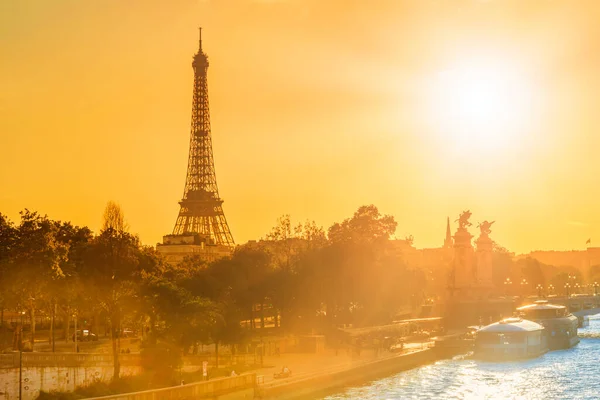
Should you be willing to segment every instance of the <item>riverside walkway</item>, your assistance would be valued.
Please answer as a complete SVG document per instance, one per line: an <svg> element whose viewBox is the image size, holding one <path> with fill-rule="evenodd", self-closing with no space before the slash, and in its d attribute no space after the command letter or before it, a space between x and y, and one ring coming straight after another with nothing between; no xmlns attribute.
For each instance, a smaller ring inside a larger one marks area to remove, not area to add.
<svg viewBox="0 0 600 400"><path fill-rule="evenodd" d="M303 379L309 376L316 375L326 372L348 369L377 360L382 360L428 348L433 345L433 342L425 342L423 343L410 343L405 345L403 352L392 353L388 351L380 351L377 353L371 349L361 351L360 356L350 354L345 350L340 350L336 353L334 350L328 349L321 354L283 354L279 356L264 356L263 364L267 366L254 371L257 375L257 379L261 380L264 384L272 386ZM276 379L273 377L273 373L280 372L283 366L287 366L292 371L292 375L288 378Z"/></svg>

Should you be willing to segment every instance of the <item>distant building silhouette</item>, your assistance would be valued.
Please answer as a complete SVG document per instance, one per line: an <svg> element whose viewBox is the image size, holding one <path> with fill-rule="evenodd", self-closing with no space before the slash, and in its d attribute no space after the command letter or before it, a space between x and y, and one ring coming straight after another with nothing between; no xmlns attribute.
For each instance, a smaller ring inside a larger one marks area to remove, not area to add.
<svg viewBox="0 0 600 400"><path fill-rule="evenodd" d="M197 255L208 262L230 254L234 246L234 242L222 208L223 201L219 196L214 165L212 145L207 81L208 57L202 50L201 30L200 29L199 50L195 55L192 64L194 71L194 86L188 168L183 198L179 203L181 208L172 234L163 237L163 243L157 245L157 250L165 255L168 262L177 263L187 256Z"/></svg>
<svg viewBox="0 0 600 400"><path fill-rule="evenodd" d="M443 247L416 249L408 239L397 239L393 241L394 246L396 250L401 256L404 262L407 266L419 268L433 268L448 267L453 258L453 240L450 231L450 222L448 217L447 221L446 234Z"/></svg>
<svg viewBox="0 0 600 400"><path fill-rule="evenodd" d="M552 250L544 251L540 250L529 252L531 253L516 255L515 260L523 259L530 257L544 264L560 267L568 266L578 268L585 268L593 266L600 265L600 247L587 247L587 250L574 250L560 251Z"/></svg>
<svg viewBox="0 0 600 400"><path fill-rule="evenodd" d="M453 247L453 240L451 232L450 223L449 217L447 217L447 222L446 235L444 243L443 248L448 249L452 249Z"/></svg>

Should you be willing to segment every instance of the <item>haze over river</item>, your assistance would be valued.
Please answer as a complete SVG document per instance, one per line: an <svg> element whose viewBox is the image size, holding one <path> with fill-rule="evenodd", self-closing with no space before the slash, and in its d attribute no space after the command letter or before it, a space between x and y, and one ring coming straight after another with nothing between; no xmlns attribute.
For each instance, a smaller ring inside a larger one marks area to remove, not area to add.
<svg viewBox="0 0 600 400"><path fill-rule="evenodd" d="M582 341L572 349L550 352L539 358L521 362L493 363L462 359L445 360L426 366L367 383L363 386L351 388L325 398L326 400L349 399L523 399L531 400L544 399L600 399L600 316L594 316L588 327L578 330Z"/></svg>

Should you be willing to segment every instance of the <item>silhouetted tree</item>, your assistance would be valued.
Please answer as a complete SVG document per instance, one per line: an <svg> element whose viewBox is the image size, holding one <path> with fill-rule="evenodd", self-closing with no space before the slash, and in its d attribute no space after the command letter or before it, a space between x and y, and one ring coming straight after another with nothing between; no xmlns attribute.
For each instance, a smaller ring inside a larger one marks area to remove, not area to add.
<svg viewBox="0 0 600 400"><path fill-rule="evenodd" d="M36 311L40 309L51 293L48 289L52 281L65 277L61 266L68 258L68 244L58 240L57 236L60 225L32 211L26 210L21 213L21 221L17 229L17 239L11 253L12 266L10 272L10 279L15 296L16 306L19 311L27 310L30 321L30 341L32 350L35 342L36 320Z"/></svg>
<svg viewBox="0 0 600 400"><path fill-rule="evenodd" d="M109 215L111 219L103 221L104 230L89 243L83 255L83 266L80 275L89 296L94 299L106 314L109 320L114 362L113 378L118 378L120 373L120 364L119 360L120 346L119 338L122 332L121 324L125 305L135 301L143 273L153 273L159 264L148 259L137 237L125 231L125 226L119 222L123 220L121 210L116 210L110 203L104 216Z"/></svg>
<svg viewBox="0 0 600 400"><path fill-rule="evenodd" d="M342 223L335 223L329 229L329 239L333 242L355 242L353 243L377 241L381 239L386 240L396 231L397 224L393 217L389 215L382 215L374 205L360 206L352 217L343 221Z"/></svg>
<svg viewBox="0 0 600 400"><path fill-rule="evenodd" d="M11 283L8 277L10 270L11 256L17 240L17 231L12 222L4 215L0 212L0 331L2 330L4 322L4 311L10 303Z"/></svg>

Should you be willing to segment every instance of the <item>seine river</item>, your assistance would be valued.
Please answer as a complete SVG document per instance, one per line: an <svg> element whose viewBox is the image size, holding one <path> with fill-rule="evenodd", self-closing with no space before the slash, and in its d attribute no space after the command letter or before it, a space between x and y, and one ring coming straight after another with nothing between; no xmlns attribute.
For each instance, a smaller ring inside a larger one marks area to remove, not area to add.
<svg viewBox="0 0 600 400"><path fill-rule="evenodd" d="M328 396L325 400L344 399L534 399L600 399L600 316L594 316L588 327L578 330L582 341L576 346L568 350L550 352L539 358L529 361L505 363L489 363L465 359L444 360L431 365L408 371L383 379L370 382L360 387L349 388L337 394Z"/></svg>

